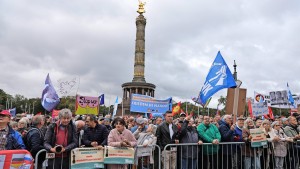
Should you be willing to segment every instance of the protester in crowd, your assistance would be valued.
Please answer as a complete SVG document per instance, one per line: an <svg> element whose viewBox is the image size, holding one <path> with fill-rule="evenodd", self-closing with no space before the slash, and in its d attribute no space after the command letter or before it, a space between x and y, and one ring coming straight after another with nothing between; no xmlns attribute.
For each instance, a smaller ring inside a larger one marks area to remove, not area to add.
<svg viewBox="0 0 300 169"><path fill-rule="evenodd" d="M85 123L87 127L84 131L83 138L83 144L88 147L96 147L103 148L106 144L107 146L107 139L109 132L107 128L103 125L98 124L96 116L92 114L88 114L86 117Z"/></svg>
<svg viewBox="0 0 300 169"><path fill-rule="evenodd" d="M0 113L0 150L12 150L21 149L25 149L25 146L20 133L12 129L9 125L10 119L11 119L11 115L8 110L2 110Z"/></svg>
<svg viewBox="0 0 300 169"><path fill-rule="evenodd" d="M283 118L281 119L282 123L281 129L284 130L285 127L289 125L288 118Z"/></svg>
<svg viewBox="0 0 300 169"><path fill-rule="evenodd" d="M153 147L148 147L155 145L157 141L157 137L155 136L157 128L158 127L153 124L149 124L147 129L145 133L141 132L139 134L137 138L137 145L141 145L145 147L146 150L150 152L151 155L149 156L144 156L141 158L136 157L136 165L138 162L138 166L142 169L153 168L149 166L151 165L149 164L153 165L154 162L152 154L153 150ZM143 149L143 147L139 147L135 150L138 152L136 154L140 151L146 152Z"/></svg>
<svg viewBox="0 0 300 169"><path fill-rule="evenodd" d="M102 117L100 119L99 117L98 124L103 125L104 125L104 119L106 118Z"/></svg>
<svg viewBox="0 0 300 169"><path fill-rule="evenodd" d="M69 161L70 151L78 146L78 139L76 133L76 128L72 121L71 120L72 116L72 112L68 109L63 109L59 111L59 117L58 115L59 120L57 122L50 124L50 125L47 130L44 141L44 146L47 151L53 153L55 153L55 158L53 159L48 159L48 168L50 169L69 168Z"/></svg>
<svg viewBox="0 0 300 169"><path fill-rule="evenodd" d="M262 123L262 119L261 118L257 118L255 122L255 128L260 128Z"/></svg>
<svg viewBox="0 0 300 169"><path fill-rule="evenodd" d="M132 129L135 125L135 119L133 117L129 117L127 120L127 124L125 125L127 125L127 129L130 130L131 130L131 127Z"/></svg>
<svg viewBox="0 0 300 169"><path fill-rule="evenodd" d="M273 141L277 141L280 139L277 137L271 138L272 132L273 134L273 129L271 128L270 121L266 119L264 120L263 120L260 128L261 128L265 135L265 138L266 136L268 142L266 146L263 147L262 151L262 155L260 156L261 168L263 169L267 169L271 167L269 166L273 167L273 159L271 159L271 151L272 143Z"/></svg>
<svg viewBox="0 0 300 169"><path fill-rule="evenodd" d="M132 147L136 146L136 140L131 131L125 128L125 122L122 118L118 117L116 117L113 122L113 123L115 126L115 128L111 130L108 136L108 146L117 147ZM120 165L110 164L106 166L109 169L127 169L127 165Z"/></svg>
<svg viewBox="0 0 300 169"><path fill-rule="evenodd" d="M287 136L286 135L281 128L280 122L277 121L273 122L272 125L271 125L273 129L270 133L269 131L270 138L273 140L272 144L274 155L275 160L274 161L274 168L277 169L283 169L284 159L286 157L287 153L287 149L288 147L287 142L293 142L293 139Z"/></svg>
<svg viewBox="0 0 300 169"><path fill-rule="evenodd" d="M209 116L204 116L203 121L197 128L198 133L199 137L203 140L204 143L211 143L214 145L203 145L203 156L204 154L203 161L203 165L200 163L198 168L204 168L210 165L211 169L218 169L220 166L218 162L218 158L217 154L219 149L219 145L218 145L221 140L221 135L216 125L210 123L209 120L210 119Z"/></svg>
<svg viewBox="0 0 300 169"><path fill-rule="evenodd" d="M44 149L43 142L44 144L44 135L41 129L44 125L45 122L43 116L39 115L37 115L32 118L32 124L27 133L24 139L25 141L26 149L30 152L34 159L36 155L40 150ZM42 164L45 159L45 156L43 155L39 155L39 159L38 160L39 164L37 164L38 166L38 168L42 168Z"/></svg>
<svg viewBox="0 0 300 169"><path fill-rule="evenodd" d="M157 117L155 121L155 125L157 126L161 124L163 121L162 117Z"/></svg>
<svg viewBox="0 0 300 169"><path fill-rule="evenodd" d="M75 122L76 129L76 133L78 140L78 147L81 147L82 146L82 142L85 126L86 128L85 123L83 120L78 120L76 121Z"/></svg>
<svg viewBox="0 0 300 169"><path fill-rule="evenodd" d="M221 135L221 142L233 142L234 140L234 134L235 124L232 123L232 116L227 114L227 115L224 116L220 123L219 130L219 131ZM236 147L230 144L223 144L220 150L220 154L221 154L223 159L222 162L222 167L225 169L231 169L232 167L232 157L231 155L236 151Z"/></svg>
<svg viewBox="0 0 300 169"><path fill-rule="evenodd" d="M18 130L18 123L15 121L11 121L9 124L12 129L16 131Z"/></svg>
<svg viewBox="0 0 300 169"><path fill-rule="evenodd" d="M284 132L288 137L292 137L295 141L300 140L300 128L298 125L298 124L297 120L295 116L289 116L288 121L289 121L289 125L284 128ZM297 167L299 164L299 160L300 154L299 156L300 151L299 147L296 145L292 145L288 147L287 163L287 167L292 168L297 168Z"/></svg>
<svg viewBox="0 0 300 169"><path fill-rule="evenodd" d="M18 122L18 128L17 130L21 135L23 139L26 134L28 129L27 128L27 121L23 118L21 118Z"/></svg>
<svg viewBox="0 0 300 169"><path fill-rule="evenodd" d="M241 149L243 150L242 153L244 157L244 169L253 169L251 168L261 169L260 159L260 155L261 153L259 149L251 147L251 141L252 137L250 133L250 129L254 129L255 127L253 120L250 118L249 118L245 120L244 127L242 131L243 140L245 141L245 144L243 148Z"/></svg>
<svg viewBox="0 0 300 169"><path fill-rule="evenodd" d="M132 128L131 127L131 132L133 133L137 130L139 130L139 132L145 132L148 126L146 125L147 123L147 119L142 117L140 117L136 119L136 121L137 125Z"/></svg>
<svg viewBox="0 0 300 169"><path fill-rule="evenodd" d="M109 131L113 130L112 129L111 122L110 118L105 118L103 121L104 125L107 129Z"/></svg>
<svg viewBox="0 0 300 169"><path fill-rule="evenodd" d="M236 123L236 125L234 129L234 142L243 142L242 132L244 124L245 118L243 117L238 117ZM235 148L236 148L236 152L233 152L233 168L238 169L240 169L242 165L241 166L242 160L242 151L241 144L237 144Z"/></svg>
<svg viewBox="0 0 300 169"><path fill-rule="evenodd" d="M182 125L179 143L198 143L199 145L203 144L203 143L199 137L196 128L193 126L194 122L191 115L190 115L186 117ZM181 151L178 151L178 153L182 160L181 167L179 168L186 169L196 169L197 167L198 154L200 149L198 146L182 146L181 149Z"/></svg>
<svg viewBox="0 0 300 169"><path fill-rule="evenodd" d="M166 111L165 116L165 121L161 124L159 125L156 133L157 139L157 144L160 148L162 152L162 164L165 168L170 169L170 168L175 169L176 165L170 165L172 164L176 164L176 147L170 147L169 145L165 151L164 149L167 144L170 144L179 143L179 140L178 129L176 125L171 122L173 122L173 118L172 111Z"/></svg>

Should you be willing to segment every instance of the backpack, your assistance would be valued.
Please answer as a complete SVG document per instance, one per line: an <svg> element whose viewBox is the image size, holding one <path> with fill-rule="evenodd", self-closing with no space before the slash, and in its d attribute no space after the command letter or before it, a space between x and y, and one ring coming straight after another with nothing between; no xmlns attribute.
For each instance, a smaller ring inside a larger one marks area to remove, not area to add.
<svg viewBox="0 0 300 169"><path fill-rule="evenodd" d="M31 146L30 144L29 146L29 139L30 141L29 134L30 132L36 130L37 130L41 138L42 136L43 138L41 131L39 129L35 128L31 128L26 134L23 139L23 141L25 145L27 150L30 151L32 147Z"/></svg>

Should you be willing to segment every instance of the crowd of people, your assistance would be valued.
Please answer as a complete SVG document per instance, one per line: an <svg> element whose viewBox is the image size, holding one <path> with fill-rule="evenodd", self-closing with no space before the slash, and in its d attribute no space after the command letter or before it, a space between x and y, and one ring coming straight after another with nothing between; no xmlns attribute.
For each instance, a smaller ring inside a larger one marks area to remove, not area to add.
<svg viewBox="0 0 300 169"><path fill-rule="evenodd" d="M159 146L161 153L158 148L154 150L153 155L141 158L136 157L134 167L143 169L150 168L157 168L161 164L163 168L182 169L194 169L198 168L225 169L237 168L250 169L254 168L259 169L276 169L289 168L294 169L299 168L299 146L296 141L300 139L300 119L296 113L288 117L275 117L275 119L268 119L244 117L234 117L228 114L223 116L217 115L213 117L200 115L196 116L191 114L187 116L184 112L177 118L173 117L172 111L167 111L163 117L158 117L151 119L145 118L141 116L132 116L116 117L112 119L108 116L104 117L100 117L90 114L82 116L73 116L72 112L68 109L61 109L57 118L53 120L50 116L36 115L31 118L26 117L26 114L19 114L14 117L5 109L0 112L0 150L9 150L26 149L31 153L34 158L40 150L45 149L49 152L55 153L55 158L49 159L45 162L45 155L38 156L39 160L34 164L41 168L46 167L50 169L57 168L69 169L69 159L71 150L78 147L95 147L101 149L105 146L119 147L154 146ZM267 144L261 147L251 147L252 136L250 130L260 127L267 139ZM121 165L112 164L105 166L110 169L120 169L127 168L127 165ZM158 154L161 154L161 162L158 161Z"/></svg>

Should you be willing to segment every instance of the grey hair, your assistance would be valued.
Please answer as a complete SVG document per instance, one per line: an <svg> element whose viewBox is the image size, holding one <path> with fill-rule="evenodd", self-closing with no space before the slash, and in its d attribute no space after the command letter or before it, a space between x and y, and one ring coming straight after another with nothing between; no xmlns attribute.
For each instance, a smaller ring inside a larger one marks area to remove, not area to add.
<svg viewBox="0 0 300 169"><path fill-rule="evenodd" d="M156 134L157 126L153 124L150 124L147 126L152 128L152 133L155 135Z"/></svg>
<svg viewBox="0 0 300 169"><path fill-rule="evenodd" d="M248 126L248 122L252 122L255 128L254 122L251 118L247 118L244 123L244 128L247 129L248 129L249 125Z"/></svg>
<svg viewBox="0 0 300 169"><path fill-rule="evenodd" d="M231 115L226 114L225 116L224 114L223 120L228 119L226 118L231 117Z"/></svg>
<svg viewBox="0 0 300 169"><path fill-rule="evenodd" d="M71 113L70 109L65 109L67 108L60 110L59 113L59 119L61 119L65 117L70 118L72 117L72 111Z"/></svg>
<svg viewBox="0 0 300 169"><path fill-rule="evenodd" d="M27 126L27 122L25 118L24 120L23 118L19 120L18 123L20 122L24 123L25 127Z"/></svg>
<svg viewBox="0 0 300 169"><path fill-rule="evenodd" d="M34 126L38 126L36 125L40 124L43 119L43 116L39 115L35 115L32 119L32 125Z"/></svg>

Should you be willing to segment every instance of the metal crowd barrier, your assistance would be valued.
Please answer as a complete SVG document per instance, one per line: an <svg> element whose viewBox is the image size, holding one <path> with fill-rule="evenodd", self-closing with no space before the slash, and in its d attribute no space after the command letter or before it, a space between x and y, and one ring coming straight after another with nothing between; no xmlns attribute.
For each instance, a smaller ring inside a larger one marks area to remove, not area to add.
<svg viewBox="0 0 300 169"><path fill-rule="evenodd" d="M128 165L128 168L131 169L161 169L161 151L159 146L157 145L155 145L147 147L141 146L140 145L135 147L135 160L134 164ZM35 160L35 169L45 169L39 165L37 164L40 164L44 162L45 161L40 161L41 159L46 160L51 157L46 157L48 156L43 153L47 153L45 149L41 149L36 155ZM71 156L69 156L69 160L68 161L70 167L71 165ZM52 160L50 160L54 163L56 161ZM105 163L104 168L106 168L106 164Z"/></svg>
<svg viewBox="0 0 300 169"><path fill-rule="evenodd" d="M268 145L261 147L251 147L251 143L239 142L222 142L218 144L206 143L199 145L197 143L177 144L169 144L165 146L162 152L162 159L161 164L163 169L272 169L276 167L279 168L278 161L279 157L275 156L274 151L279 151L273 147L272 142L269 142ZM283 162L282 168L287 169L299 169L300 153L300 141L292 143L287 143L287 154L280 157Z"/></svg>
<svg viewBox="0 0 300 169"><path fill-rule="evenodd" d="M178 144L169 144L165 146L162 152L157 144L150 148L153 154L149 154L149 147L137 146L136 148L135 163L127 167L130 169L161 169L161 167L164 169L260 169L275 168L278 164L277 162L279 158L273 152L278 150L273 148L272 143L268 143L268 145L263 147L253 148L249 143L239 142L222 142L218 144L204 143L201 146L196 143ZM283 169L299 169L300 147L300 141L292 143L287 143L287 155L280 158L283 160ZM47 151L44 149L38 152L35 158L35 169L40 169L37 164L40 163L40 155Z"/></svg>

